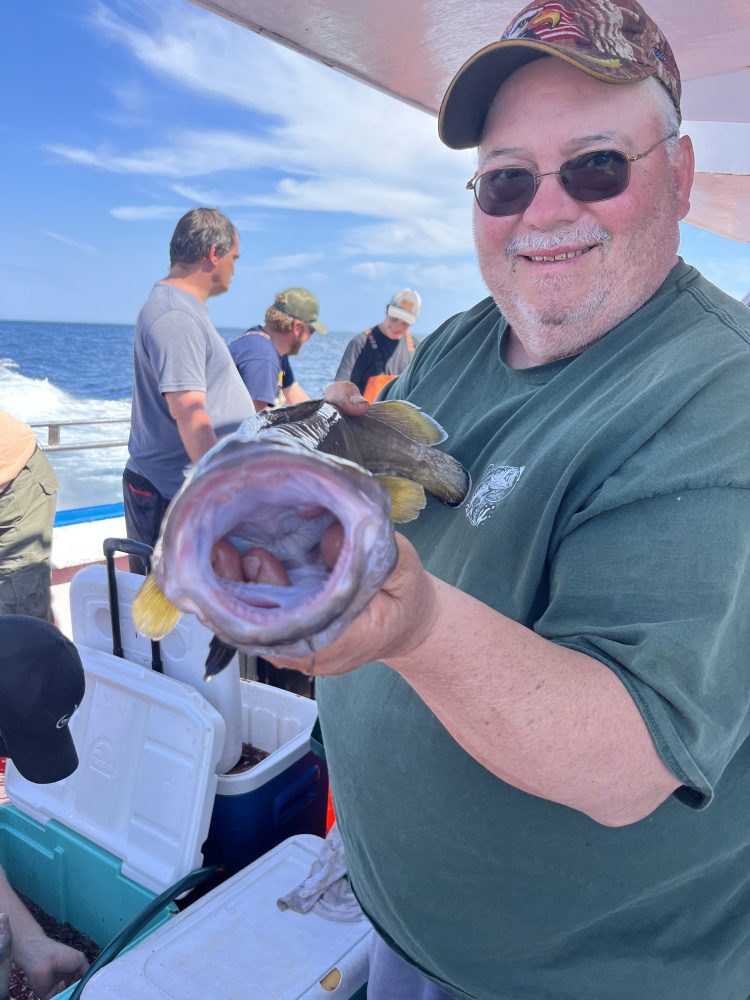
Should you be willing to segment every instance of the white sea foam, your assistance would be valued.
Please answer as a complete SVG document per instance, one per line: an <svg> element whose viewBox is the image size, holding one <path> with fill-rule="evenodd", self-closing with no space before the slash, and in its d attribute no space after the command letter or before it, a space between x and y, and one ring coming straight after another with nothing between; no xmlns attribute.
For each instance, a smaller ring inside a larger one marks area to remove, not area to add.
<svg viewBox="0 0 750 1000"><path fill-rule="evenodd" d="M0 351L11 353L16 357L0 357L0 408L29 423L49 421L93 420L117 418L130 421L130 399L106 398L109 392L115 397L132 384L132 330L126 327L100 327L88 325L0 322ZM126 446L113 448L48 453L59 479L58 510L122 501L121 476L127 457ZM297 380L312 397L318 395L332 379L351 333L335 332L327 337L315 337L300 356L292 360ZM127 439L128 423L61 428L61 444L68 444ZM84 394L95 386L105 398L72 394L57 383L57 378L66 385L79 386ZM47 444L46 428L34 428L40 443ZM230 341L238 332L226 331L225 335ZM39 371L50 374L47 378L39 376Z"/></svg>
<svg viewBox="0 0 750 1000"><path fill-rule="evenodd" d="M13 359L0 359L0 407L26 423L49 421L91 420L119 418L126 422L96 426L61 428L61 444L87 443L99 441L126 440L130 415L130 401L83 398L73 396L46 378L34 378L23 375ZM127 456L126 447L48 453L59 479L58 510L103 503L112 503L121 500L121 476ZM46 445L48 441L46 428L34 428L40 444Z"/></svg>

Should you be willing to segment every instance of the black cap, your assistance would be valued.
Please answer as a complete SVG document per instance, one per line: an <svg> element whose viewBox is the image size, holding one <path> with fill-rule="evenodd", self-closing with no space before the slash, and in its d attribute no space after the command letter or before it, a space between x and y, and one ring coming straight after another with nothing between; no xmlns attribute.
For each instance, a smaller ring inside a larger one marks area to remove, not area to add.
<svg viewBox="0 0 750 1000"><path fill-rule="evenodd" d="M0 615L0 754L9 757L22 776L35 783L50 783L69 776L78 767L78 757L68 725L71 716L82 701L85 689L84 670L76 647L54 625L33 617L17 615Z"/></svg>

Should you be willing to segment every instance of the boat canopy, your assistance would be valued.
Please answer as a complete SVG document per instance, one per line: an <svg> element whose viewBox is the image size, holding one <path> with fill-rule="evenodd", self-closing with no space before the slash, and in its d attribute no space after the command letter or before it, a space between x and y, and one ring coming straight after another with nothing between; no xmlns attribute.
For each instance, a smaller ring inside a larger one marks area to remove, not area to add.
<svg viewBox="0 0 750 1000"><path fill-rule="evenodd" d="M456 70L474 52L497 39L522 5L518 0L328 0L194 0L190 1L429 113L437 114L443 94ZM734 240L750 241L750 66L750 19L746 0L645 0L648 11L669 39L682 74L684 130L695 139L697 172L688 222Z"/></svg>

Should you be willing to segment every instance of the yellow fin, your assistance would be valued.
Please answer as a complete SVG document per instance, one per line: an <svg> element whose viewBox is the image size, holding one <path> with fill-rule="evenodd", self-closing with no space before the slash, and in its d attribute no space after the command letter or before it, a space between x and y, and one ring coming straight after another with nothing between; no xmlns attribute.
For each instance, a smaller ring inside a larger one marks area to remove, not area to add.
<svg viewBox="0 0 750 1000"><path fill-rule="evenodd" d="M414 440L430 445L441 443L447 438L446 432L435 420L413 404L399 400L385 400L371 405L364 417L359 419L374 418L401 432Z"/></svg>
<svg viewBox="0 0 750 1000"><path fill-rule="evenodd" d="M142 634L152 639L162 639L175 627L182 614L166 597L160 589L153 576L149 575L134 598L131 610L133 622L137 630Z"/></svg>
<svg viewBox="0 0 750 1000"><path fill-rule="evenodd" d="M420 512L426 505L426 498L424 488L411 480L399 477L377 475L376 479L387 491L391 500L391 520L396 523L406 523L417 518Z"/></svg>

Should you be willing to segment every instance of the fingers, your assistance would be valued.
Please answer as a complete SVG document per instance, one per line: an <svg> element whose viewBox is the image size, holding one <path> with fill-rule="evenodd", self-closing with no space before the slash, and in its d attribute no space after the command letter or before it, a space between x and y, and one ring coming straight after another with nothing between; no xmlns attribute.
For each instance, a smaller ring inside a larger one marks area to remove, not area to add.
<svg viewBox="0 0 750 1000"><path fill-rule="evenodd" d="M324 398L336 406L349 416L363 416L370 404L364 398L354 383L341 381L329 384L324 390Z"/></svg>

